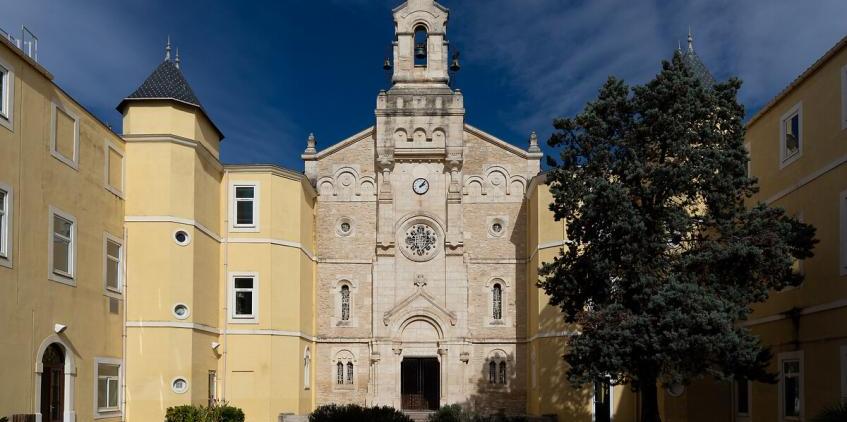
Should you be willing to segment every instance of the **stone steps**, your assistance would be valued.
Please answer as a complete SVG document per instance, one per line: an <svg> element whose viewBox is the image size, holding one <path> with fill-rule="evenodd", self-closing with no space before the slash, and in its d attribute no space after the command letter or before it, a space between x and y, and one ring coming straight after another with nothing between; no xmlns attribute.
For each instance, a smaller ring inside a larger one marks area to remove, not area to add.
<svg viewBox="0 0 847 422"><path fill-rule="evenodd" d="M418 422L426 422L429 416L435 412L429 411L404 411L405 414L410 417L413 421Z"/></svg>

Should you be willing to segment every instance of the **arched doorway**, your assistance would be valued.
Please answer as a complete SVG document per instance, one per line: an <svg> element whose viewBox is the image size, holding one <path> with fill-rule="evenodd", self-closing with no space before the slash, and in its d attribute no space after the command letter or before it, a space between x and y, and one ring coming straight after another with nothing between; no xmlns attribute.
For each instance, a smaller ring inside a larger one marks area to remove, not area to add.
<svg viewBox="0 0 847 422"><path fill-rule="evenodd" d="M55 343L51 343L45 350L41 361L42 365L41 382L40 388L41 396L40 412L42 417L42 422L60 422L64 420L65 406L64 400L65 394L64 390L65 378L65 353L63 348Z"/></svg>

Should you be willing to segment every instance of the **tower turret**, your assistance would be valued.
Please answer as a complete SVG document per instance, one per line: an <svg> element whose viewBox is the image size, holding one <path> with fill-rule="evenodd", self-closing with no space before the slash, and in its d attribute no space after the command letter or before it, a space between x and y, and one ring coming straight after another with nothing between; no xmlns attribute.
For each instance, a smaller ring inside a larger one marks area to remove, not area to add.
<svg viewBox="0 0 847 422"><path fill-rule="evenodd" d="M449 80L448 43L446 39L446 30L449 13L448 9L433 0L409 0L393 10L396 36L393 45L393 83L407 84L428 83L446 84Z"/></svg>

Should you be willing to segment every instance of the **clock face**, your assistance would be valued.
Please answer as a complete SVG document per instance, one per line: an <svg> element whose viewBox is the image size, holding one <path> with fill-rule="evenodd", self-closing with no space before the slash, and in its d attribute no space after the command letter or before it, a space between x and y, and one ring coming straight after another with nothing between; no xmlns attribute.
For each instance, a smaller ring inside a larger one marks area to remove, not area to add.
<svg viewBox="0 0 847 422"><path fill-rule="evenodd" d="M429 188L429 184L427 180L422 178L417 178L413 183L413 191L418 194L421 195L425 194L428 190Z"/></svg>

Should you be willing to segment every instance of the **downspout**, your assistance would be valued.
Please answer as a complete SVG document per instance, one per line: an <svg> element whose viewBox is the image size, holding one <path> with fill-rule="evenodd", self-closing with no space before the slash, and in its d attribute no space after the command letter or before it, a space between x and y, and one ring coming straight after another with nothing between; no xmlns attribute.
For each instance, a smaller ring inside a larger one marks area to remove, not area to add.
<svg viewBox="0 0 847 422"><path fill-rule="evenodd" d="M127 384L126 378L127 368L126 370L127 342L128 335L127 326L128 319L127 314L128 305L127 282L127 274L128 248L129 242L127 229L124 223L123 233L122 264L121 272L122 270L123 317L122 340L121 373L121 421L126 422Z"/></svg>
<svg viewBox="0 0 847 422"><path fill-rule="evenodd" d="M230 204L229 203L229 171L225 169L224 183L226 208L224 220L224 233L223 237L224 247L223 273L224 283L224 304L223 309L224 313L222 323L223 343L224 347L223 354L223 372L221 392L221 400L226 403L227 372L228 350L228 313L229 295L228 284L229 280L228 269L228 245Z"/></svg>

